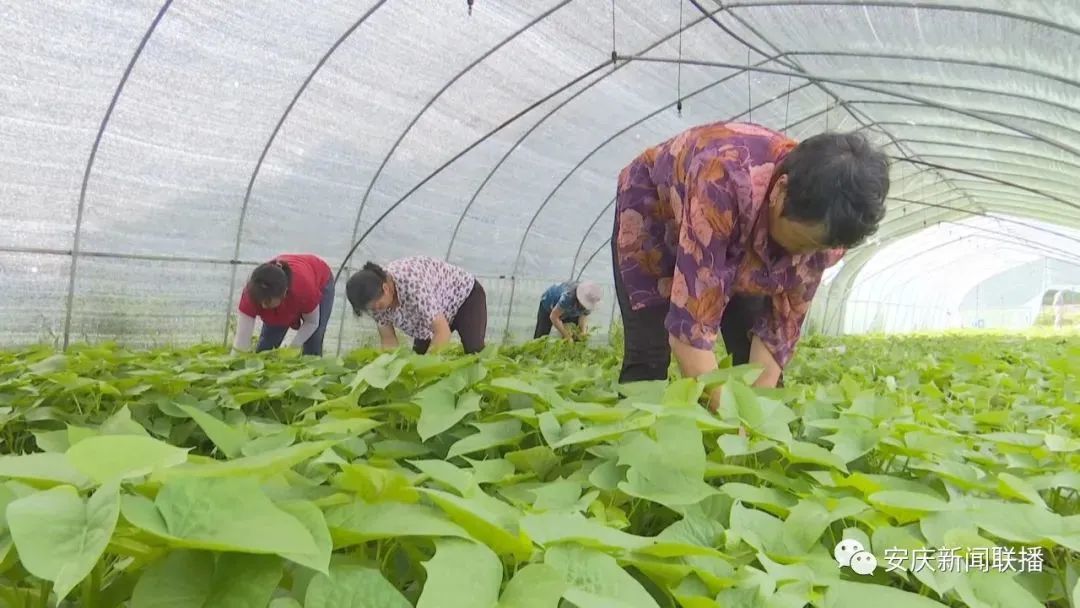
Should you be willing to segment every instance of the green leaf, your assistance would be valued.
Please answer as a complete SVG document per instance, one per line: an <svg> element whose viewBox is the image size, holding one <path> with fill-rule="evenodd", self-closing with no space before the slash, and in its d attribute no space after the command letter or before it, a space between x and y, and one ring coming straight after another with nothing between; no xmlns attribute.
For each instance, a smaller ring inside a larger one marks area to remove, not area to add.
<svg viewBox="0 0 1080 608"><path fill-rule="evenodd" d="M1044 436L1044 442L1048 450L1058 453L1065 452L1074 452L1080 450L1080 439L1069 437L1065 437L1058 435L1048 434Z"/></svg>
<svg viewBox="0 0 1080 608"><path fill-rule="evenodd" d="M451 459L458 456L513 443L524 437L520 420L512 419L508 420L489 423L473 423L469 425L477 428L479 432L460 440L450 447L447 458Z"/></svg>
<svg viewBox="0 0 1080 608"><path fill-rule="evenodd" d="M946 605L923 596L889 587L883 585L842 581L838 581L830 585L826 591L822 608L947 608Z"/></svg>
<svg viewBox="0 0 1080 608"><path fill-rule="evenodd" d="M631 432L649 428L656 423L657 417L651 413L631 416L614 423L590 426L564 437L555 444L550 444L552 448L557 449L574 445L615 438Z"/></svg>
<svg viewBox="0 0 1080 608"><path fill-rule="evenodd" d="M532 383L526 382L516 378L506 377L493 379L490 383L492 387L501 389L505 392L529 395L535 397L544 403L550 406L555 406L560 405L565 401L555 390L548 386L539 387Z"/></svg>
<svg viewBox="0 0 1080 608"><path fill-rule="evenodd" d="M499 483L514 475L515 471L515 465L506 459L496 459L480 461L474 461L466 457L465 459L472 465L475 478L477 483L484 484ZM541 449L547 449L546 446L537 446Z"/></svg>
<svg viewBox="0 0 1080 608"><path fill-rule="evenodd" d="M264 436L248 441L242 446L240 451L243 456L247 457L251 457L283 449L291 446L296 439L297 435L296 429L288 428L278 433Z"/></svg>
<svg viewBox="0 0 1080 608"><path fill-rule="evenodd" d="M268 477L282 473L294 466L317 456L337 442L331 441L299 443L286 448L226 461L194 462L157 471L152 477L152 481L166 481L176 478L186 477L231 478L254 475L264 477Z"/></svg>
<svg viewBox="0 0 1080 608"><path fill-rule="evenodd" d="M515 466L518 471L535 474L539 478L544 478L556 467L560 464L560 459L550 447L542 445L523 450L506 453L505 458Z"/></svg>
<svg viewBox="0 0 1080 608"><path fill-rule="evenodd" d="M699 398L703 395L704 390L704 384L698 380L693 378L682 378L670 384L665 391L662 401L662 404L667 407L697 407Z"/></svg>
<svg viewBox="0 0 1080 608"><path fill-rule="evenodd" d="M1011 542L1032 544L1045 543L1055 543L1066 547L1074 551L1080 551L1080 526L1076 526L1076 516L1065 518L1053 512L1034 505L1007 503L989 500L971 499L969 508L964 511L970 522L988 533Z"/></svg>
<svg viewBox="0 0 1080 608"><path fill-rule="evenodd" d="M317 551L311 554L299 553L286 553L281 555L289 560L323 574L328 574L333 546L333 541L323 512L314 504L308 501L293 501L279 504L279 508L295 518L307 529L315 543Z"/></svg>
<svg viewBox="0 0 1080 608"><path fill-rule="evenodd" d="M792 510L782 526L782 534L787 550L794 555L809 553L834 520L839 518L832 515L824 506L809 500L801 500Z"/></svg>
<svg viewBox="0 0 1080 608"><path fill-rule="evenodd" d="M68 436L68 432L65 428L64 430L44 431L33 431L36 446L44 452L53 453L65 453L70 446Z"/></svg>
<svg viewBox="0 0 1080 608"><path fill-rule="evenodd" d="M871 540L872 546L872 553L886 557L886 552L895 549L900 551L894 555L896 564L907 570L914 570L916 558L913 552L917 550L926 550L931 548L929 543L912 532L911 528L904 528L889 526L882 526L873 531ZM856 537L866 549L867 546L863 539ZM890 563L878 564L889 567ZM843 538L850 538L846 534Z"/></svg>
<svg viewBox="0 0 1080 608"><path fill-rule="evenodd" d="M149 436L147 430L140 424L132 420L130 410L127 405L124 405L111 416L105 420L97 430L100 434L105 435L127 434L132 435Z"/></svg>
<svg viewBox="0 0 1080 608"><path fill-rule="evenodd" d="M523 560L528 558L532 550L532 544L524 537L519 528L521 513L509 505L484 493L480 493L466 498L432 489L422 489L422 493L426 495L456 523L466 530L472 537L486 544L501 555L511 555Z"/></svg>
<svg viewBox="0 0 1080 608"><path fill-rule="evenodd" d="M726 434L720 436L717 441L718 445L725 457L730 458L755 454L774 448L778 445L770 440L755 440L752 445L749 438L740 436L736 434Z"/></svg>
<svg viewBox="0 0 1080 608"><path fill-rule="evenodd" d="M868 496L868 501L876 508L894 517L902 523L912 521L916 521L926 514L952 509L947 502L929 495L905 491L881 491Z"/></svg>
<svg viewBox="0 0 1080 608"><path fill-rule="evenodd" d="M449 462L438 460L416 460L408 462L414 466L434 481L448 488L452 489L462 496L468 496L479 490L474 474L469 471L460 468Z"/></svg>
<svg viewBox="0 0 1080 608"><path fill-rule="evenodd" d="M755 433L785 444L793 440L788 424L797 418L792 411L781 403L759 396L749 387L741 383L733 381L725 385L722 392L721 411L733 411L746 427Z"/></svg>
<svg viewBox="0 0 1080 608"><path fill-rule="evenodd" d="M752 547L760 552L773 553L783 552L785 545L783 541L783 522L776 518L764 512L745 508L739 502L732 506L729 530L732 540L740 538Z"/></svg>
<svg viewBox="0 0 1080 608"><path fill-rule="evenodd" d="M618 384L618 391L621 395L625 395L629 400L639 402L650 402L657 403L662 401L663 395L669 382L665 381L637 381Z"/></svg>
<svg viewBox="0 0 1080 608"><path fill-rule="evenodd" d="M307 408L303 411L303 415L340 410L348 411L357 407L358 400L363 391L359 389L359 382L354 382L350 388L350 392L342 396L321 402ZM248 393L235 395L234 397L241 405L247 401L241 401L241 397L254 397L250 400L265 398L267 394L256 394Z"/></svg>
<svg viewBox="0 0 1080 608"><path fill-rule="evenodd" d="M1036 434L1026 433L999 432L1001 433L990 433L977 436L981 439L1005 445L1031 448L1043 445L1043 438Z"/></svg>
<svg viewBox="0 0 1080 608"><path fill-rule="evenodd" d="M372 445L372 455L378 458L396 460L411 458L415 458L431 454L432 450L419 442L395 440L376 441Z"/></svg>
<svg viewBox="0 0 1080 608"><path fill-rule="evenodd" d="M798 504L798 500L789 494L773 488L753 486L736 482L724 483L720 488L720 492L736 500L762 507L769 512L779 515L786 515L791 508Z"/></svg>
<svg viewBox="0 0 1080 608"><path fill-rule="evenodd" d="M769 578L778 583L802 583L815 586L826 586L840 579L842 574L834 557L823 553L816 553L808 556L801 556L788 565L781 564L773 561L764 554L758 554L758 558ZM766 602L772 598L765 598Z"/></svg>
<svg viewBox="0 0 1080 608"><path fill-rule="evenodd" d="M1074 471L1062 471L1057 473L1045 475L1041 475L1027 480L1036 490L1045 490L1059 488L1073 489L1080 493L1080 472Z"/></svg>
<svg viewBox="0 0 1080 608"><path fill-rule="evenodd" d="M82 473L70 462L65 454L55 453L34 453L23 455L8 455L0 456L0 477L16 479L32 482L46 482L42 485L68 484L78 487L85 487L91 485L91 480Z"/></svg>
<svg viewBox="0 0 1080 608"><path fill-rule="evenodd" d="M691 545L710 549L719 545L724 533L724 526L718 521L694 510L690 512L683 518L662 531L656 538L658 541L673 544Z"/></svg>
<svg viewBox="0 0 1080 608"><path fill-rule="evenodd" d="M617 461L610 460L602 463L595 468L590 474L588 480L596 488L610 492L618 489L620 483L624 482L625 476Z"/></svg>
<svg viewBox="0 0 1080 608"><path fill-rule="evenodd" d="M273 504L253 478L222 479L182 478L165 483L152 504L142 497L125 496L122 502L122 513L130 523L150 533L169 540L173 545L187 548L254 553L274 553L284 555L318 555L320 550L308 529L296 518Z"/></svg>
<svg viewBox="0 0 1080 608"><path fill-rule="evenodd" d="M848 413L855 415L864 416L874 423L895 418L897 410L897 406L891 398L879 396L871 391L860 391L852 400L852 405ZM851 380L853 385L859 385L851 378L846 376L844 380Z"/></svg>
<svg viewBox="0 0 1080 608"><path fill-rule="evenodd" d="M534 542L542 547L564 543L575 543L584 547L600 549L617 549L627 551L638 551L655 543L652 539L625 533L592 520L587 519L579 513L547 513L535 515L526 515L521 520L521 527Z"/></svg>
<svg viewBox="0 0 1080 608"><path fill-rule="evenodd" d="M69 447L73 446L86 439L103 435L96 429L88 428L75 425L68 425L67 432Z"/></svg>
<svg viewBox="0 0 1080 608"><path fill-rule="evenodd" d="M399 359L394 353L384 353L359 371L352 383L351 388L358 388L362 383L374 388L385 389L398 378L408 364L408 359Z"/></svg>
<svg viewBox="0 0 1080 608"><path fill-rule="evenodd" d="M496 555L485 546L474 542L455 539L441 539L436 541L436 552L433 558L423 565L428 576L416 608L496 608L503 575L502 563Z"/></svg>
<svg viewBox="0 0 1080 608"><path fill-rule="evenodd" d="M401 537L455 537L467 539L472 538L466 531L446 518L441 512L425 505L388 502L369 504L362 501L355 501L348 504L331 508L326 514L327 524L338 548L376 540Z"/></svg>
<svg viewBox="0 0 1080 608"><path fill-rule="evenodd" d="M567 587L566 583L559 571L547 564L541 563L534 563L526 566L517 572L507 585L498 604L498 608L558 608L561 599Z"/></svg>
<svg viewBox="0 0 1080 608"><path fill-rule="evenodd" d="M281 560L275 557L234 553L217 554L199 551L182 550L172 552L148 568L139 579L132 596L131 608L209 608L221 606L240 608L259 608L267 606L282 576Z"/></svg>
<svg viewBox="0 0 1080 608"><path fill-rule="evenodd" d="M361 499L371 502L386 501L416 502L419 498L419 494L414 486L410 471L403 469L390 469L372 466L359 461L342 467L342 473L335 481L339 486L357 493Z"/></svg>
<svg viewBox="0 0 1080 608"><path fill-rule="evenodd" d="M103 483L116 479L126 479L145 475L184 463L188 457L188 450L176 447L149 437L130 435L107 435L88 438L72 446L66 453L66 457L73 467L96 482Z"/></svg>
<svg viewBox="0 0 1080 608"><path fill-rule="evenodd" d="M956 586L956 592L967 605L985 608L1042 608L1047 605L1045 601L1040 601L1031 594L1027 589L1011 576L997 572L982 572L978 570L968 570Z"/></svg>
<svg viewBox="0 0 1080 608"><path fill-rule="evenodd" d="M315 438L344 435L355 437L360 437L383 424L379 421L368 418L357 417L341 418L335 418L333 414L322 417L319 423L302 429L305 438Z"/></svg>
<svg viewBox="0 0 1080 608"><path fill-rule="evenodd" d="M998 491L1004 496L1010 498L1017 498L1046 509L1049 509L1039 494L1037 490L1024 480L1008 473L1001 472L998 476Z"/></svg>
<svg viewBox="0 0 1080 608"><path fill-rule="evenodd" d="M580 482L566 479L560 479L553 482L541 485L528 491L536 498L532 508L536 512L574 510L581 495L582 489Z"/></svg>
<svg viewBox="0 0 1080 608"><path fill-rule="evenodd" d="M619 448L619 465L628 465L627 480L619 485L619 489L629 495L648 500L670 507L696 504L716 491L704 482L705 456L701 432L692 421L679 418L663 418L655 424L656 441L641 435Z"/></svg>
<svg viewBox="0 0 1080 608"><path fill-rule="evenodd" d="M211 441L229 458L234 458L240 455L240 450L248 440L247 435L241 431L233 428L207 413L194 407L183 405L178 406L197 423Z"/></svg>
<svg viewBox="0 0 1080 608"><path fill-rule="evenodd" d="M104 552L114 532L120 511L119 484L115 482L101 486L88 500L84 501L73 486L60 486L13 501L7 507L7 522L22 565L34 576L54 583L54 591L61 600L89 574Z"/></svg>
<svg viewBox="0 0 1080 608"><path fill-rule="evenodd" d="M846 473L848 472L846 465L840 457L824 448L815 444L797 441L792 441L787 446L780 448L785 451L789 460L794 463L807 463L818 464L833 468Z"/></svg>
<svg viewBox="0 0 1080 608"><path fill-rule="evenodd" d="M319 575L310 582L305 597L304 608L413 608L408 601L378 570L356 565L339 565L332 567L329 575Z"/></svg>
<svg viewBox="0 0 1080 608"><path fill-rule="evenodd" d="M822 440L829 442L833 445L832 453L838 456L842 462L849 463L860 458L876 449L886 433L875 427L870 420L845 415L841 417L839 424L836 426L837 432L830 435L823 436Z"/></svg>
<svg viewBox="0 0 1080 608"><path fill-rule="evenodd" d="M455 391L451 390L440 383L421 391L414 396L413 402L420 406L421 414L416 428L421 440L426 442L428 439L452 428L469 414L479 412L481 407L481 396L477 393L471 391L458 396Z"/></svg>
<svg viewBox="0 0 1080 608"><path fill-rule="evenodd" d="M66 355L62 354L56 354L30 365L26 368L29 373L44 376L58 372L67 368L68 362Z"/></svg>
<svg viewBox="0 0 1080 608"><path fill-rule="evenodd" d="M554 445L566 437L562 426L553 412L542 412L538 417L538 422L542 437L550 445Z"/></svg>
<svg viewBox="0 0 1080 608"><path fill-rule="evenodd" d="M548 549L545 554L544 563L554 568L567 583L567 589L563 597L579 608L660 608L657 603L638 581L620 567L614 558L604 553L570 545L560 545Z"/></svg>

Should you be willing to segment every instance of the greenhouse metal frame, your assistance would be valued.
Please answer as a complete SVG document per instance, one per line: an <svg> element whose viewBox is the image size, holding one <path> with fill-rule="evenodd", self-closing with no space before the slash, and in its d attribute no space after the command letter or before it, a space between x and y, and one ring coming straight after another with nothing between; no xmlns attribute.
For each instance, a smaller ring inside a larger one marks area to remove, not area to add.
<svg viewBox="0 0 1080 608"><path fill-rule="evenodd" d="M685 0L645 3L563 0L525 8L497 3L324 3L304 9L281 2L258 8L167 0L159 5L129 3L114 16L92 2L70 12L70 22L49 23L50 3L9 5L2 64L16 67L7 92L8 147L1 155L0 194L10 232L0 243L12 275L38 274L38 260L63 260L47 288L8 298L9 330L28 324L24 311L42 297L63 302L37 311L65 348L80 335L82 278L93 259L106 276L145 263L165 264L142 288L151 291L177 265L228 269L190 278L190 290L206 289L204 278L225 283L191 303L198 334L226 339L245 271L279 250L310 250L324 256L342 275L356 267L362 245L377 259L420 252L461 263L498 288L492 328L509 339L530 323L539 289L553 281L587 276L610 285L609 233L616 173L634 154L688 126L715 120L759 121L797 138L827 129L859 129L886 148L894 164L888 215L873 241L850 252L816 298L811 321L822 332L860 330L846 323L852 303L867 302L928 251L944 252L975 240L1062 263L1060 283L1078 282L1080 207L1075 196L1080 154L1080 5L1061 2L1053 10L1035 2L858 2L847 0L716 2ZM271 92L248 124L228 124L247 113L239 81L195 84L205 91L223 87L218 98L170 99L170 85L224 76L231 51L268 46L272 39L297 42L289 69L254 65L252 56L235 56L246 80ZM364 141L373 123L380 140L363 149L325 152L311 161L313 199L275 220L269 193L308 159L304 147ZM197 217L217 200L191 205L197 221L170 235L184 204L168 192L197 193L198 177L226 168L232 209L213 208L221 217ZM58 82L51 53L75 52L99 26L116 45L81 49L109 55L73 83ZM80 90L80 79L112 83L111 96L92 88L78 115L40 106L40 96L49 86ZM113 242L127 214L124 201L138 207L166 243ZM955 227L956 235L886 259L877 254L931 227ZM394 109L359 85L367 69L411 103ZM228 250L232 255L194 255L178 247L211 226L218 233L192 249ZM348 347L349 314L335 306L337 351ZM71 209L74 215L68 244L56 228L36 229ZM194 112L202 103L208 118L191 113L191 132L154 114ZM311 126L351 118L361 125L330 133L304 134ZM316 223L349 235L346 248L311 233ZM277 29L260 38L252 29L275 20L277 7L285 13ZM288 218L318 216L299 239ZM324 168L346 156L364 160L352 171ZM205 46L179 42L180 32L206 34ZM958 281L965 293L1009 265L979 274L980 282ZM429 55L442 49L458 51L443 64L430 64ZM596 104L620 95L621 106L597 110ZM380 53L394 54L400 65L383 68ZM47 188L29 183L43 164ZM82 170L77 193L68 183L76 166ZM34 123L51 123L44 136L29 133ZM417 37L408 43L386 37L387 32ZM220 129L219 150L209 143L211 130ZM92 26L78 31L81 17L97 17ZM615 320L614 298L608 287L609 320ZM160 166L142 147L161 151ZM168 296L155 306L176 311ZM949 264L980 258L967 252ZM269 231L281 240L252 239ZM946 263L929 274L950 273ZM352 173L352 184L333 180Z"/></svg>

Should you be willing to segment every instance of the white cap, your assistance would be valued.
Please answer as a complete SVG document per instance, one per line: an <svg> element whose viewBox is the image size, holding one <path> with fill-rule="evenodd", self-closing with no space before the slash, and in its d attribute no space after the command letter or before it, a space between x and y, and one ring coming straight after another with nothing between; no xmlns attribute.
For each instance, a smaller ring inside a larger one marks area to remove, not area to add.
<svg viewBox="0 0 1080 608"><path fill-rule="evenodd" d="M593 282L587 281L579 284L576 290L576 296L580 303L588 310L593 310L602 298L602 291L599 285Z"/></svg>

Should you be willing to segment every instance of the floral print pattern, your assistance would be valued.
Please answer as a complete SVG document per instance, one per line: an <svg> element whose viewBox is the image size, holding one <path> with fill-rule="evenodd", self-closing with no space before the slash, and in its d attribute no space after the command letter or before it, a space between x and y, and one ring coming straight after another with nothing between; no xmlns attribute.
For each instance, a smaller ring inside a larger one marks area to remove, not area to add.
<svg viewBox="0 0 1080 608"><path fill-rule="evenodd" d="M643 152L619 174L615 230L618 269L633 310L666 304L670 309L664 323L669 333L699 349L714 349L726 304L733 295L768 296L771 304L752 329L783 367L790 359L801 332L801 327L825 269L836 264L844 254L843 248L793 256L769 239L767 196L776 168L797 143L779 133L754 124L714 123L695 127Z"/></svg>
<svg viewBox="0 0 1080 608"><path fill-rule="evenodd" d="M426 256L415 256L394 260L384 268L396 285L399 302L398 307L371 313L379 325L395 327L414 339L429 340L433 338L432 324L437 316L442 313L451 327L459 310L476 285L476 278L465 270L441 260Z"/></svg>

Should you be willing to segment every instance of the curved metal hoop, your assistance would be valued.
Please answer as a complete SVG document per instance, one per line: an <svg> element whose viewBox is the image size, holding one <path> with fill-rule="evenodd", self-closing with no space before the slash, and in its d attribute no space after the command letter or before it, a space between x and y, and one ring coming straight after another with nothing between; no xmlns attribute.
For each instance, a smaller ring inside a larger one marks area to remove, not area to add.
<svg viewBox="0 0 1080 608"><path fill-rule="evenodd" d="M348 28L342 34L329 48L315 65L301 84L280 116L265 143L250 176L240 210L234 246L233 259L239 258L244 225L254 185L264 162L279 132L299 100L315 77L334 54L370 16L376 12L388 0L378 0ZM237 266L233 266L229 286L229 295L225 313L223 342L227 344L229 328L229 319L232 312Z"/></svg>
<svg viewBox="0 0 1080 608"><path fill-rule="evenodd" d="M630 63L623 63L615 66L609 71L572 94L548 111L531 127L515 141L495 164L476 189L459 216L451 236L444 259L449 260L455 243L465 218L477 200L482 191L512 154L520 148L527 138L551 117L583 94L607 78L626 67ZM703 16L682 26L677 30L663 37L641 50L637 54L649 52L662 44L706 20L707 16ZM716 14L726 9L721 8L711 14Z"/></svg>
<svg viewBox="0 0 1080 608"><path fill-rule="evenodd" d="M66 298L66 309L63 336L63 349L66 350L69 346L77 265L80 247L81 231L86 203L86 195L90 177L101 141L109 125L111 117L121 94L134 68L146 45L172 4L172 0L165 0L142 37L125 69L115 90L97 131L84 171L77 208Z"/></svg>

